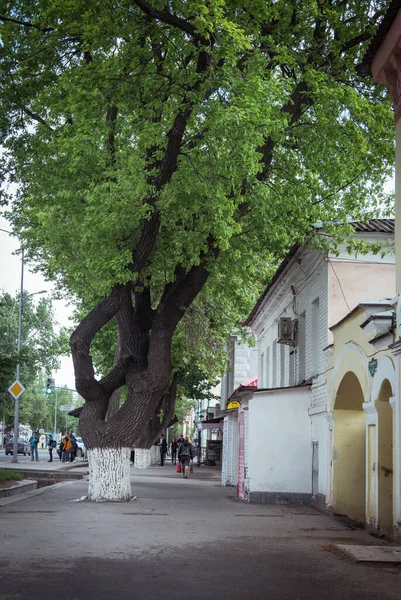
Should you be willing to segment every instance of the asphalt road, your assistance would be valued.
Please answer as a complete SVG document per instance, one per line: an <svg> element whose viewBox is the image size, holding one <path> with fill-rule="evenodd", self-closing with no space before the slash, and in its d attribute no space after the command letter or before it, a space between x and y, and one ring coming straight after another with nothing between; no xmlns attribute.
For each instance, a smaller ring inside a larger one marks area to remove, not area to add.
<svg viewBox="0 0 401 600"><path fill-rule="evenodd" d="M232 489L219 487L217 478L209 480L210 470L195 471L193 480L184 480L168 466L140 473L133 471L133 492L139 497L135 502L120 504L96 504L74 501L85 494L88 484L83 481L49 490L44 494L0 508L0 600L30 599L39 600L61 596L74 600L173 600L177 599L258 600L400 600L401 574L397 568L361 566L333 551L332 543L379 543L365 531L349 529L340 521L308 507L288 507L244 504L236 500Z"/></svg>
<svg viewBox="0 0 401 600"><path fill-rule="evenodd" d="M4 449L0 449L0 466L3 464L12 462L12 455L5 455ZM49 457L47 449L38 449L39 461L47 461ZM23 463L31 459L30 455L25 456L22 454L18 454L18 462Z"/></svg>

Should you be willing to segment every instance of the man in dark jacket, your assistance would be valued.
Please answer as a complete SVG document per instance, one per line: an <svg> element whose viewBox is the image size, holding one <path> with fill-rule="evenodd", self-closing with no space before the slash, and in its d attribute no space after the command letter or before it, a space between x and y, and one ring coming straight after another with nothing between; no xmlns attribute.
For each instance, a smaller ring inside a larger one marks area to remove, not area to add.
<svg viewBox="0 0 401 600"><path fill-rule="evenodd" d="M160 439L160 452L161 466L164 466L164 458L167 453L167 443L163 433Z"/></svg>
<svg viewBox="0 0 401 600"><path fill-rule="evenodd" d="M193 460L193 455L192 446L189 441L189 437L186 435L184 440L181 444L178 451L178 458L182 468L183 477L188 479L188 475L190 467L190 461Z"/></svg>

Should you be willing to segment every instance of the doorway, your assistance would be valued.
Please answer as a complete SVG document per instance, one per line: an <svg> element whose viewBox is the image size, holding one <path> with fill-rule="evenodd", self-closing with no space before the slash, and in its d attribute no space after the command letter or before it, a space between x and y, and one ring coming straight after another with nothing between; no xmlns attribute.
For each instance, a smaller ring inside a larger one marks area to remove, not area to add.
<svg viewBox="0 0 401 600"><path fill-rule="evenodd" d="M381 386L376 406L378 414L378 471L377 475L378 479L378 534L390 537L393 535L393 411L389 402L390 398L393 394L391 386L386 378Z"/></svg>
<svg viewBox="0 0 401 600"><path fill-rule="evenodd" d="M363 409L364 397L359 380L353 372L347 372L342 379L337 391L333 412L334 430L333 469L333 508L336 513L346 515L353 520L361 523L365 523L366 477L366 419Z"/></svg>

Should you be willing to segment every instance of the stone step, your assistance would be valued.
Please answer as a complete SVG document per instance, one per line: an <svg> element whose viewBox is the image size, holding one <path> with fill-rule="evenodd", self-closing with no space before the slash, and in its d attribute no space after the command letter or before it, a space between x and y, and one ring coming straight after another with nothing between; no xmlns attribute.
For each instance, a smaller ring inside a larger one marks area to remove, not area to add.
<svg viewBox="0 0 401 600"><path fill-rule="evenodd" d="M14 468L1 467L2 471L10 471L20 473L24 475L24 477L33 477L43 479L53 479L59 481L69 480L74 479L82 479L86 474L86 472L75 472L71 469L65 470L32 469Z"/></svg>
<svg viewBox="0 0 401 600"><path fill-rule="evenodd" d="M6 483L10 484L6 487L0 488L0 498L4 498L17 495L23 494L29 491L36 490L38 486L38 482L31 480L22 480L18 481L12 480Z"/></svg>

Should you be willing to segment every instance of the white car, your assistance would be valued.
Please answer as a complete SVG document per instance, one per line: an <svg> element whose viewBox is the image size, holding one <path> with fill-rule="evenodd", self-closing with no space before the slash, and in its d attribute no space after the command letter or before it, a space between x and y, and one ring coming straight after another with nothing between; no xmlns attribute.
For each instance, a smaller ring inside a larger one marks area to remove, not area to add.
<svg viewBox="0 0 401 600"><path fill-rule="evenodd" d="M80 458L86 455L86 449L83 441L82 438L76 438L77 445L77 447L78 445L76 454L77 458Z"/></svg>

